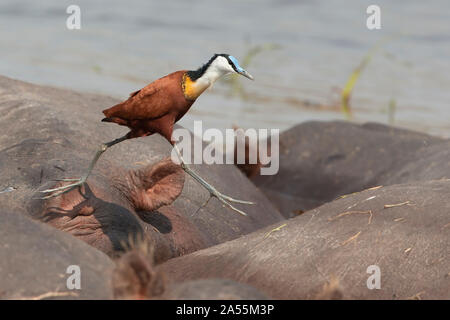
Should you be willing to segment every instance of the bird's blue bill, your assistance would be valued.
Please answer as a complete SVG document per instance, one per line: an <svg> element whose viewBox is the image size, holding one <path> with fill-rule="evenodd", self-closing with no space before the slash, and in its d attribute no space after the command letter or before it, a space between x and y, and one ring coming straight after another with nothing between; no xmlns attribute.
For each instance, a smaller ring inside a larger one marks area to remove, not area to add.
<svg viewBox="0 0 450 320"><path fill-rule="evenodd" d="M232 56L229 56L229 58L234 65L236 69L237 73L251 80L254 80L253 76L250 74L244 69L240 66L236 58Z"/></svg>
<svg viewBox="0 0 450 320"><path fill-rule="evenodd" d="M251 80L254 80L254 77L245 70L241 68L243 70L238 71L238 73L247 78Z"/></svg>

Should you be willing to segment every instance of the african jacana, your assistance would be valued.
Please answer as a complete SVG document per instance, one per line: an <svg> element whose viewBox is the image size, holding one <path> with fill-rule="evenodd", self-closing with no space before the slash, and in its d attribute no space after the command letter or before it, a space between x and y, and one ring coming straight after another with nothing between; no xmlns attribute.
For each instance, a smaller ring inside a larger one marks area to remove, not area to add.
<svg viewBox="0 0 450 320"><path fill-rule="evenodd" d="M103 111L106 117L101 121L112 122L131 128L129 132L124 136L109 142L102 144L89 166L85 175L78 179L62 179L58 180L75 182L64 186L45 190L40 192L51 194L40 199L46 199L60 195L84 184L101 155L110 147L125 140L158 133L167 139L174 147L180 159L182 168L210 192L211 196L218 198L222 203L240 214L247 215L233 206L228 202L252 204L252 202L234 199L221 193L186 165L175 143L172 139L173 126L187 112L198 97L219 78L230 73L236 73L253 80L252 76L240 66L236 58L227 54L215 54L208 62L198 69L193 71L182 70L177 71L155 81L138 91L131 93L129 98L123 102Z"/></svg>

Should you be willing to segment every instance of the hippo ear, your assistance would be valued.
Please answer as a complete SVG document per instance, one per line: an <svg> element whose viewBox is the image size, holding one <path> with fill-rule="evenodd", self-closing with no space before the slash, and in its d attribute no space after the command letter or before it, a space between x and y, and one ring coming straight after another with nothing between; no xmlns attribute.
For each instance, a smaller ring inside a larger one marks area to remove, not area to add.
<svg viewBox="0 0 450 320"><path fill-rule="evenodd" d="M236 135L234 149L234 160L235 166L241 170L247 177L251 178L260 174L260 170L262 165L259 153L258 146L250 145L249 141L246 137L243 129L233 124L233 129ZM238 163L238 142L241 143L243 138L245 149L245 163ZM254 154L252 153L256 152L256 163L250 163L250 154ZM270 145L269 147L269 154L270 156Z"/></svg>
<svg viewBox="0 0 450 320"><path fill-rule="evenodd" d="M118 183L117 187L128 200L136 211L153 211L162 206L170 204L179 196L182 191L185 177L182 168L178 165L172 162L170 158L168 158L159 162L154 165L150 165L142 169L129 171L124 181Z"/></svg>
<svg viewBox="0 0 450 320"><path fill-rule="evenodd" d="M112 279L113 291L115 299L149 299L156 296L160 296L165 291L165 279L164 274L154 268L149 256L141 251L135 248L122 255L116 262L116 266L113 272Z"/></svg>

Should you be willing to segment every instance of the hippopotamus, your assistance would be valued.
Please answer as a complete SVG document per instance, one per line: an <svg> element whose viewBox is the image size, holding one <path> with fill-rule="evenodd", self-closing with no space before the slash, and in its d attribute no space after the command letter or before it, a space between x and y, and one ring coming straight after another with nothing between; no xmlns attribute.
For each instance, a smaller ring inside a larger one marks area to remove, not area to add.
<svg viewBox="0 0 450 320"><path fill-rule="evenodd" d="M352 299L450 299L450 281L448 265L448 240L450 203L447 198L450 193L450 179L417 183L401 184L384 187L376 187L339 198L288 220L280 222L234 240L170 260L160 265L158 270L165 273L168 279L174 282L213 278L223 278L250 285L269 297L276 299L310 299L323 298L328 291L327 298Z"/></svg>
<svg viewBox="0 0 450 320"><path fill-rule="evenodd" d="M55 299L113 299L113 289L111 285L111 275L115 267L113 261L105 254L70 235L32 219L23 214L6 211L2 208L0 212L0 272L1 276L0 287L0 299L26 299L30 300ZM79 268L80 273L79 286L68 287L67 283L77 283L71 281L70 277L75 274L74 268Z"/></svg>
<svg viewBox="0 0 450 320"><path fill-rule="evenodd" d="M340 121L321 122L309 121L298 125L280 134L280 162L279 172L275 175L257 175L252 177L252 181L272 200L285 217L291 217L333 200L342 195L381 185L389 185L450 177L450 163L448 159L450 155L449 140L405 129L397 128L376 123L359 124Z"/></svg>
<svg viewBox="0 0 450 320"><path fill-rule="evenodd" d="M124 129L100 122L102 115L100 111L118 101L112 98L35 85L0 76L0 125L4 134L0 135L0 174L2 178L0 189L8 188L12 191L0 194L3 207L8 211L26 214L77 237L112 257L117 256L131 237L142 236L156 246L157 255L161 261L232 239L283 219L279 212L264 195L234 165L192 165L193 169L223 192L238 198L242 196L255 204L239 208L246 211L247 216L242 216L224 207L195 181L183 173L178 166L170 160L171 145L158 135L126 141L112 148L103 156L84 186L54 198L42 200L40 190L56 187L68 182L56 182L52 180L63 178L76 178L84 172L92 156L100 144L122 135Z"/></svg>
<svg viewBox="0 0 450 320"><path fill-rule="evenodd" d="M138 240L133 242L131 247L115 261L115 267L113 271L111 280L113 291L113 295L115 299L150 300L234 300L263 300L268 298L256 289L248 285L240 283L227 279L202 279L198 280L174 282L169 280L164 272L155 267L155 258L153 248Z"/></svg>
<svg viewBox="0 0 450 320"><path fill-rule="evenodd" d="M307 122L284 132L280 137L280 167L277 175L259 176L260 163L250 167L227 165L192 165L194 170L225 194L252 201L254 205L239 206L248 216L240 215L223 206L172 161L170 144L158 135L125 141L111 148L99 161L87 183L58 197L43 200L41 191L70 183L54 179L80 177L100 144L124 135L123 128L101 123L101 110L116 103L114 98L34 85L0 76L0 175L1 231L0 271L11 276L0 289L0 298L173 299L183 298L276 299L448 299L449 275L447 265L449 192L450 184L449 140L379 124L359 124L343 122ZM80 266L88 280L81 293L65 290L65 268L71 264ZM136 255L131 248L138 241L153 252L148 255ZM38 269L43 278L32 282L35 270L27 267L34 260L40 261Z"/></svg>

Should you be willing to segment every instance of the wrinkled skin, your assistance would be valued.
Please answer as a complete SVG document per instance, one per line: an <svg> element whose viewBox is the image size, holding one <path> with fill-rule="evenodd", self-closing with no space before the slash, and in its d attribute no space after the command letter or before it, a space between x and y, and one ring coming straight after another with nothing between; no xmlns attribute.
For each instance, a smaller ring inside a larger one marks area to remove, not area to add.
<svg viewBox="0 0 450 320"><path fill-rule="evenodd" d="M184 182L184 174L180 167L167 159L152 166L148 166L138 170L131 170L127 172L121 172L119 168L115 170L117 177L113 179L114 189L107 185L88 184L80 190L77 189L46 201L36 200L32 201L29 207L29 211L35 218L47 223L58 229L68 232L111 256L115 256L126 248L130 240L144 238L155 246L158 261L162 261L185 252L191 251L204 245L199 232L194 225L177 213L174 208L167 207L159 208L163 205L171 203L181 193ZM117 204L119 198L122 205Z"/></svg>
<svg viewBox="0 0 450 320"><path fill-rule="evenodd" d="M55 229L33 220L25 215L0 210L0 299L109 299L113 297L110 279L110 275L114 267L113 262L104 254L71 236ZM68 278L74 273L66 274L67 268L72 265L79 265L81 273L81 290L68 290L66 284Z"/></svg>
<svg viewBox="0 0 450 320"><path fill-rule="evenodd" d="M335 199L342 195L351 193L379 185L388 185L445 178L450 178L450 141L411 131L394 128L379 124L370 123L361 125L338 121L331 122L309 122L298 125L280 134L280 168L278 174L271 176L258 176L253 178L253 182L265 193L287 218Z"/></svg>
<svg viewBox="0 0 450 320"><path fill-rule="evenodd" d="M283 223L278 223L237 239L181 257L172 259L160 266L160 271L165 273L168 279L175 282L204 278L226 278L253 286L270 297L277 299L312 299L321 296L325 283L337 280L343 299L450 299L450 283L448 259L448 242L450 204L447 199L450 192L450 180L427 182L389 186L360 192L326 204ZM381 274L381 289L368 290L366 283L370 275L366 271L371 264L379 266Z"/></svg>
<svg viewBox="0 0 450 320"><path fill-rule="evenodd" d="M113 257L121 252L128 246L130 239L141 237L155 246L157 260L161 261L229 240L281 220L283 218L265 197L238 169L231 165L196 165L192 168L224 194L256 202L253 206L239 206L249 214L246 218L224 207L214 198L202 207L209 197L209 193L166 158L170 155L171 145L159 135L125 141L109 149L98 162L92 174L83 188L73 190L60 197L47 200L31 200L40 195L37 191L67 183L56 183L50 180L61 178L78 178L83 174L101 143L107 142L126 134L126 129L109 124L101 123L101 110L118 102L111 98L33 85L0 76L0 126L5 134L0 134L0 191L11 186L15 191L0 194L2 205L8 211L28 215L68 232Z"/></svg>

